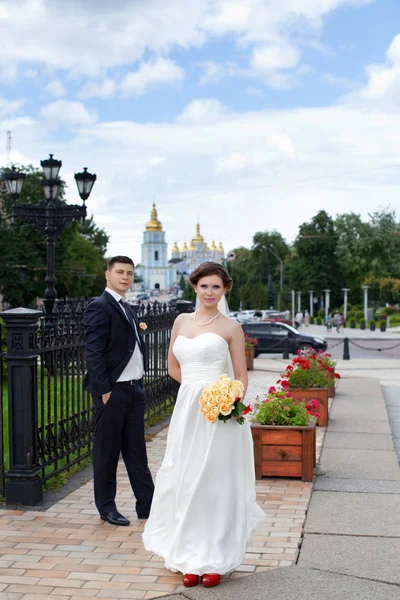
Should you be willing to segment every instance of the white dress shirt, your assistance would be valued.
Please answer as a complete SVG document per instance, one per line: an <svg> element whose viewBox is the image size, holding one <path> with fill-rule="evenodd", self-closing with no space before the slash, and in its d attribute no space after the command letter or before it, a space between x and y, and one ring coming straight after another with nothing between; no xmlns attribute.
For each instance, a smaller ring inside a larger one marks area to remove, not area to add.
<svg viewBox="0 0 400 600"><path fill-rule="evenodd" d="M142 379L144 372L144 365L143 356L139 346L139 335L137 330L135 320L134 325L137 342L133 353L127 365L116 382L128 381L134 379ZM120 302L121 298L124 302L124 297L113 290L106 288L105 291L112 295L118 303L121 310L130 326L130 324L124 308Z"/></svg>

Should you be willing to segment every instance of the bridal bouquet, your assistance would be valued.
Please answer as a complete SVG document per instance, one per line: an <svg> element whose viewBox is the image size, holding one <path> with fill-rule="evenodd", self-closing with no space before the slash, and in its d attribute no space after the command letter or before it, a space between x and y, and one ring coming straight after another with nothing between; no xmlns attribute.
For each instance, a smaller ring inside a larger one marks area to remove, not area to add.
<svg viewBox="0 0 400 600"><path fill-rule="evenodd" d="M238 380L232 380L228 375L224 374L219 379L214 381L205 387L200 397L200 402L201 411L207 422L214 423L217 419L225 421L231 418L235 418L239 424L243 424L245 420L244 417L251 409L250 405L246 407L241 401L244 393L244 388L242 382Z"/></svg>

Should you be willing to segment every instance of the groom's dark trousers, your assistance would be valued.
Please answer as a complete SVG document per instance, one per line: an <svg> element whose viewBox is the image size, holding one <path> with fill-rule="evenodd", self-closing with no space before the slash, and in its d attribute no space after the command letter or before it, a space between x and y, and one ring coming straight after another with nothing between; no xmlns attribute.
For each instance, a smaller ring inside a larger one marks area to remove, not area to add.
<svg viewBox="0 0 400 600"><path fill-rule="evenodd" d="M116 300L107 291L93 301L87 307L84 317L84 334L87 370L84 383L84 389L93 395L95 415L95 430L93 450L94 491L96 507L101 515L116 510L115 498L116 494L116 475L119 456L122 455L136 500L136 511L138 516L146 517L150 510L154 489L154 485L148 466L144 432L144 416L146 400L141 381L117 382L129 361L137 343L144 356L145 348L136 317L130 307L124 308L131 311L134 323L130 323ZM104 405L102 395L111 392L109 400Z"/></svg>

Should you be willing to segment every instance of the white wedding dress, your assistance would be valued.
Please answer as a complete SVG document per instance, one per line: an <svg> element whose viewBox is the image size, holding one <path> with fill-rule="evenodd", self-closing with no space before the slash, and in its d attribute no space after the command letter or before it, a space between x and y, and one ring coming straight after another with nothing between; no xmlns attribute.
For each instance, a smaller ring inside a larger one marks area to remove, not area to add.
<svg viewBox="0 0 400 600"><path fill-rule="evenodd" d="M204 387L225 372L229 350L227 342L216 333L203 333L191 339L178 335L173 347L173 351L181 366L182 381L170 424L165 455L156 479L155 493L149 518L144 529L143 540L146 549L165 558L165 567L173 571L202 575L206 573L226 574L241 564L252 539L252 533L257 523L264 518L264 512L256 503L253 446L249 422L241 426L233 419L208 423L200 412L199 399Z"/></svg>

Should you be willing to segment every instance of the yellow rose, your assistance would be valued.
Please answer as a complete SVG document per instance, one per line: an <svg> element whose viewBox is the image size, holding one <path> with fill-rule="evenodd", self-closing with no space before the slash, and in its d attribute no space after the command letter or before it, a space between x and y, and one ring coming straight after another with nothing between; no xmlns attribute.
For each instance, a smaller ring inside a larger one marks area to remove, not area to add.
<svg viewBox="0 0 400 600"><path fill-rule="evenodd" d="M231 394L227 394L225 397L225 403L229 405L233 405L235 401L235 396Z"/></svg>
<svg viewBox="0 0 400 600"><path fill-rule="evenodd" d="M217 401L215 397L215 396L210 395L208 399L207 400L207 406L211 407L215 407L217 405Z"/></svg>
<svg viewBox="0 0 400 600"><path fill-rule="evenodd" d="M220 381L228 379L226 380L230 380L230 377L226 374L222 374L219 378Z"/></svg>
<svg viewBox="0 0 400 600"><path fill-rule="evenodd" d="M205 395L203 394L200 398L199 402L200 406L203 406L207 403L207 399Z"/></svg>
<svg viewBox="0 0 400 600"><path fill-rule="evenodd" d="M201 410L201 414L205 416L207 413L208 415L208 407L202 407Z"/></svg>
<svg viewBox="0 0 400 600"><path fill-rule="evenodd" d="M148 326L147 325L145 322L140 322L139 324L139 328L144 331L146 330Z"/></svg>
<svg viewBox="0 0 400 600"><path fill-rule="evenodd" d="M214 423L217 419L218 418L210 413L206 413L205 416L206 421L210 423Z"/></svg>
<svg viewBox="0 0 400 600"><path fill-rule="evenodd" d="M220 413L220 408L218 407L214 407L212 408L211 408L209 412L217 418Z"/></svg>
<svg viewBox="0 0 400 600"><path fill-rule="evenodd" d="M220 385L220 390L221 394L225 395L228 394L230 390L230 386L228 382L221 382Z"/></svg>
<svg viewBox="0 0 400 600"><path fill-rule="evenodd" d="M220 406L220 411L223 416L228 416L232 411L232 406L231 406L227 404L224 404Z"/></svg>
<svg viewBox="0 0 400 600"><path fill-rule="evenodd" d="M222 394L216 394L218 395L214 396L215 404L215 406L220 406L223 402L224 404L224 396L220 395Z"/></svg>

